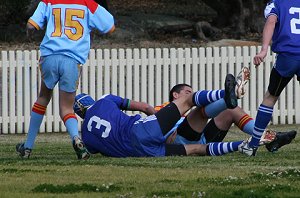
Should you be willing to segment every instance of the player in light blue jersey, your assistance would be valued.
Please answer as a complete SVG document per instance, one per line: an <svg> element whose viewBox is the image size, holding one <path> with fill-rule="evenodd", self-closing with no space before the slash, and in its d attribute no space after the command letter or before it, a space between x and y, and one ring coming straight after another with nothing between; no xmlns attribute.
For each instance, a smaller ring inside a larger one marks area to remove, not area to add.
<svg viewBox="0 0 300 198"><path fill-rule="evenodd" d="M45 35L40 46L41 56L40 60L41 82L41 87L39 95L35 103L32 108L30 123L27 138L25 143L20 143L16 145L16 149L20 156L27 159L30 155L34 145L34 142L46 111L46 108L52 97L53 90L57 83L59 84L59 100L60 116L64 123L71 138L72 143L78 159L88 159L90 156L79 136L78 129L78 122L73 110L73 105L76 91L81 70L80 69L81 65L85 63L90 49L90 33L93 29L97 29L101 33L105 34L113 31L115 29L113 16L107 10L100 6L92 0L42 0L33 14L28 21L27 26L27 32L28 36L33 36L30 34L36 30L46 29Z"/></svg>
<svg viewBox="0 0 300 198"><path fill-rule="evenodd" d="M254 57L253 61L257 68L262 63L267 54L269 45L272 39L272 46L271 48L273 52L277 53L276 61L271 72L270 76L268 89L265 94L262 102L258 109L251 140L244 143L241 147L240 152L250 156L255 156L258 146L260 138L263 132L272 118L273 108L277 101L282 91L296 74L298 82L300 79L300 0L273 0L268 3L265 9L265 14L266 22L263 30L262 41L262 50Z"/></svg>
<svg viewBox="0 0 300 198"><path fill-rule="evenodd" d="M215 90L215 97L209 97L212 93L204 90L184 95L177 100L175 100L153 115L143 118L139 115L130 116L121 111L124 110L136 110L144 112L148 115L154 113L154 108L150 108L147 104L126 99L112 95L107 95L95 102L88 94L78 94L75 99L74 110L80 117L84 119L82 126L82 138L88 150L92 153L101 153L102 155L114 157L154 157L178 155L184 156L187 155L212 155L214 156L221 155L238 150L238 147L243 141L231 142L217 142L206 144L167 144L165 135L186 112L193 106L205 106L223 97L224 104L216 107L222 109L227 107L231 108L235 108L237 104L237 100L235 92L235 78L231 75L226 75L225 90Z"/></svg>

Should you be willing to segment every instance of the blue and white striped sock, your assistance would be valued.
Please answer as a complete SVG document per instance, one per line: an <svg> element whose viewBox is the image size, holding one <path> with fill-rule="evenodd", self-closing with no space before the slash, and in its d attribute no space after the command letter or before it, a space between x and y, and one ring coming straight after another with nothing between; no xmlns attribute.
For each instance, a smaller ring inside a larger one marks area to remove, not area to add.
<svg viewBox="0 0 300 198"><path fill-rule="evenodd" d="M214 156L218 156L223 155L227 153L233 152L238 150L238 146L244 141L238 141L236 142L219 142L209 143L206 150L207 155Z"/></svg>
<svg viewBox="0 0 300 198"><path fill-rule="evenodd" d="M262 104L261 104L258 109L257 115L255 120L254 129L252 135L251 141L249 142L249 146L252 147L258 147L260 139L263 133L266 128L272 117L273 111L273 107L269 107Z"/></svg>
<svg viewBox="0 0 300 198"><path fill-rule="evenodd" d="M194 93L193 97L193 101L195 105L201 107L201 106L205 106L209 104L222 98L224 98L225 92L225 90L213 90L209 91L205 90L201 90Z"/></svg>

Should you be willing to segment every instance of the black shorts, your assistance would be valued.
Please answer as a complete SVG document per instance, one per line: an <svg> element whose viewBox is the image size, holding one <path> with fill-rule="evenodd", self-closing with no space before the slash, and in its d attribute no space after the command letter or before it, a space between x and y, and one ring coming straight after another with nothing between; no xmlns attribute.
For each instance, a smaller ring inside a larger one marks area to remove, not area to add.
<svg viewBox="0 0 300 198"><path fill-rule="evenodd" d="M274 96L278 97L289 82L293 77L282 77L279 73L275 68L273 68L270 75L268 90L271 95ZM300 79L298 76L297 80L299 81Z"/></svg>

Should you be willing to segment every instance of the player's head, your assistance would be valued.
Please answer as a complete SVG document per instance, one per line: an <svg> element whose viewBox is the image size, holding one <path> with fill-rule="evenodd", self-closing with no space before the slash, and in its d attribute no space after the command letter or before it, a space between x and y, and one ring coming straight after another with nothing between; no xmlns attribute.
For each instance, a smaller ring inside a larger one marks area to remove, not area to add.
<svg viewBox="0 0 300 198"><path fill-rule="evenodd" d="M83 93L79 94L75 97L75 102L73 106L75 113L83 119L84 119L85 115L86 112L89 107L95 103L95 101L90 95Z"/></svg>
<svg viewBox="0 0 300 198"><path fill-rule="evenodd" d="M183 95L184 94L189 94L193 92L193 91L190 85L186 84L182 83L184 84L178 84L176 85L170 90L169 95L169 102L173 102L172 101L177 99Z"/></svg>

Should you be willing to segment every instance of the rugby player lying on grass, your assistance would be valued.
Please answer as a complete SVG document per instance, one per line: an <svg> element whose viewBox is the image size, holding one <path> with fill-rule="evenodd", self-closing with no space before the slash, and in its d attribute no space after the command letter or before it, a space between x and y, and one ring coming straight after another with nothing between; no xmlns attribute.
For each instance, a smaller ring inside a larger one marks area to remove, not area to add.
<svg viewBox="0 0 300 198"><path fill-rule="evenodd" d="M227 109L217 115L214 109L216 104L212 105L209 105L205 107L197 107L189 112L186 116L182 117L176 124L172 130L166 135L168 137L167 141L168 143L183 144L206 144L212 142L222 142L233 123L240 129L247 134L252 135L254 124L254 119L249 116L245 111L238 106L233 109ZM297 132L293 130L288 132L277 132L270 129L266 129L261 139L260 145L265 145L268 151L273 152L277 151L281 147L291 142L295 137ZM169 91L169 101L159 106L155 107L156 112L171 102L183 96L184 95L191 94L193 91L190 85L186 84L177 84ZM250 77L250 72L248 68L244 67L237 77L237 89L236 91L238 98L242 98L245 93L244 85L246 85ZM208 118L213 118L208 122L207 124Z"/></svg>
<svg viewBox="0 0 300 198"><path fill-rule="evenodd" d="M187 94L172 102L155 114L154 108L147 104L142 102L138 102L112 95L107 95L95 102L88 94L80 94L76 96L74 106L75 113L84 119L81 130L82 135L82 139L87 149L92 153L101 153L102 155L114 157L146 157L169 156L178 155L182 156L189 155L221 155L238 150L238 146L244 141L226 142L217 142L205 144L167 144L165 136L185 113L194 106L199 107L216 104L215 113L220 112L228 108L234 109L237 105L237 98L235 90L236 81L234 75L228 74L225 81L225 90L204 91L204 90L198 91L192 94ZM126 110L141 111L150 116L143 118L139 114L130 116L121 111ZM207 100L212 93L214 96L211 100Z"/></svg>

